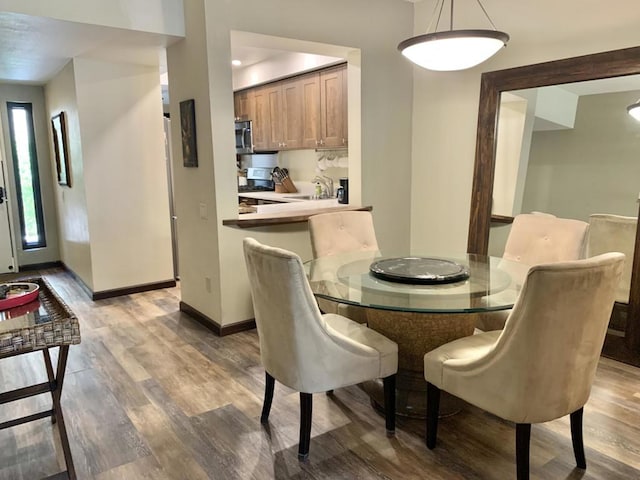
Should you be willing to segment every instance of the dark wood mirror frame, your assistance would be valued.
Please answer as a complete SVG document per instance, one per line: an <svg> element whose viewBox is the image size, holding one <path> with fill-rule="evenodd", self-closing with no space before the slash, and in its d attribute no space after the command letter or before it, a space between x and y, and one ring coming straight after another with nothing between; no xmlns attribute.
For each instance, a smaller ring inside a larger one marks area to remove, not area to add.
<svg viewBox="0 0 640 480"><path fill-rule="evenodd" d="M468 239L468 253L488 254L495 163L496 137L501 92L630 75L640 74L640 46L624 49L547 62L497 71L483 73L481 79L474 175L473 180ZM627 316L626 329L624 337L607 336L604 352L609 356L638 365L640 360L640 227L637 232L633 262L633 270Z"/></svg>

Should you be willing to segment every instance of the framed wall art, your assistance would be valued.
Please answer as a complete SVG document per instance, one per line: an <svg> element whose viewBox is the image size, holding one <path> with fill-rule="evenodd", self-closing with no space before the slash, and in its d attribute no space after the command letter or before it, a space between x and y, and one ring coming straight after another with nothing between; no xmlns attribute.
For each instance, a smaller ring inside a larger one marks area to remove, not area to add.
<svg viewBox="0 0 640 480"><path fill-rule="evenodd" d="M57 176L57 180L60 185L71 187L70 162L68 150L66 119L65 112L61 112L51 119L53 142Z"/></svg>
<svg viewBox="0 0 640 480"><path fill-rule="evenodd" d="M193 99L180 101L180 116L183 158L183 165L186 167L198 167L196 140L195 113L195 104Z"/></svg>

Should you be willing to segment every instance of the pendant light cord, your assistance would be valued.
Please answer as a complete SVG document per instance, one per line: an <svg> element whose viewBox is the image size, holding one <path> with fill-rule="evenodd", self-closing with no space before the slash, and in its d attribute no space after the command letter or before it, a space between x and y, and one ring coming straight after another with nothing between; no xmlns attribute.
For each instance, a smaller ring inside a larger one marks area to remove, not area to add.
<svg viewBox="0 0 640 480"><path fill-rule="evenodd" d="M433 23L434 19L436 19L436 12L439 6L440 8L437 16L437 20L435 25L434 32L437 31L441 16L444 5L444 0L442 0L441 4L440 1L436 2L431 16L431 20L427 28L426 32L428 33Z"/></svg>
<svg viewBox="0 0 640 480"><path fill-rule="evenodd" d="M488 20L493 28L493 29L497 31L497 29L495 25L489 16L487 12L484 7L480 1L481 0L477 0L477 2Z"/></svg>
<svg viewBox="0 0 640 480"><path fill-rule="evenodd" d="M445 2L445 0L440 1L436 2L431 16L431 20L427 28L427 33L429 32L433 23L434 19L436 19L436 11L438 11L437 19L435 25L434 32L436 32L441 18ZM497 28L491 19L487 12L485 8L482 4L480 0L476 0L479 6L491 25L494 31L497 31ZM454 0L450 0L450 31L454 30L453 29L454 3Z"/></svg>

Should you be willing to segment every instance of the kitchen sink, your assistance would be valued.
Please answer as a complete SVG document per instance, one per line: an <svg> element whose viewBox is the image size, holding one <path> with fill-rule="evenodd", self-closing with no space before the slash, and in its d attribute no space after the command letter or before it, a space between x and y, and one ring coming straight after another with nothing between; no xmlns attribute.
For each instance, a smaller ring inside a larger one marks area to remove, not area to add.
<svg viewBox="0 0 640 480"><path fill-rule="evenodd" d="M306 200L310 200L313 198L309 195L294 195L290 196L284 196L283 198L293 199Z"/></svg>

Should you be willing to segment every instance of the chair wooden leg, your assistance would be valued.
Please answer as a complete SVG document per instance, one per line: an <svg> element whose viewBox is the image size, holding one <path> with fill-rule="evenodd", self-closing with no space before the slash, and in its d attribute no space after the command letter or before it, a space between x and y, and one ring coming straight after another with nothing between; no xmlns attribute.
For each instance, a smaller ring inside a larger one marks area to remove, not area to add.
<svg viewBox="0 0 640 480"><path fill-rule="evenodd" d="M311 432L312 416L312 394L300 392L300 427L299 444L298 459L302 461L306 460L308 458L309 452Z"/></svg>
<svg viewBox="0 0 640 480"><path fill-rule="evenodd" d="M440 389L428 382L427 385L427 405L426 428L426 443L428 448L431 449L435 448L436 444L438 421L440 397Z"/></svg>
<svg viewBox="0 0 640 480"><path fill-rule="evenodd" d="M395 422L396 400L396 374L383 378L385 412L386 432L388 437L395 436Z"/></svg>
<svg viewBox="0 0 640 480"><path fill-rule="evenodd" d="M263 407L260 420L262 424L267 423L272 403L273 395L274 394L275 380L269 373L265 371L265 391L264 398Z"/></svg>
<svg viewBox="0 0 640 480"><path fill-rule="evenodd" d="M572 440L577 467L582 469L586 469L586 460L583 442L583 431L582 427L583 419L583 408L580 409L574 412L570 415L570 420Z"/></svg>
<svg viewBox="0 0 640 480"><path fill-rule="evenodd" d="M516 424L516 456L517 476L517 480L529 480L529 467L530 445L531 424L522 424Z"/></svg>

